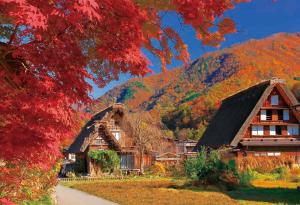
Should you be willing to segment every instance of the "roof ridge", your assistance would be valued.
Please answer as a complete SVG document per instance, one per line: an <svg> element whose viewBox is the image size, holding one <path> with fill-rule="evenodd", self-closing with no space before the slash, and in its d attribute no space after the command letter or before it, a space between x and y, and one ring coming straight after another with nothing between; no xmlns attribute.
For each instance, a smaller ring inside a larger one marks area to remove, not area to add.
<svg viewBox="0 0 300 205"><path fill-rule="evenodd" d="M231 99L236 96L240 94L249 90L250 89L252 89L256 87L260 86L264 84L270 83L271 86L271 80L262 80L261 82L257 83L256 84L246 88L240 90L231 95L230 95L222 100L222 102L224 102Z"/></svg>

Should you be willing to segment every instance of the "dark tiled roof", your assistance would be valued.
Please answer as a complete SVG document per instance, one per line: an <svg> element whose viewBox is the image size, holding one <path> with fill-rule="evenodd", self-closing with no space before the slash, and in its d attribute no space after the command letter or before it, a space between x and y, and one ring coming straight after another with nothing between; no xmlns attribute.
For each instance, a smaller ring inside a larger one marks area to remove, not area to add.
<svg viewBox="0 0 300 205"><path fill-rule="evenodd" d="M222 105L221 106L215 115L212 120L202 137L197 144L194 151L198 150L200 146L206 146L214 148L218 148L224 145L230 145L233 140L240 129L255 107L259 100L266 90L270 84L270 81L266 81L242 91L222 101Z"/></svg>

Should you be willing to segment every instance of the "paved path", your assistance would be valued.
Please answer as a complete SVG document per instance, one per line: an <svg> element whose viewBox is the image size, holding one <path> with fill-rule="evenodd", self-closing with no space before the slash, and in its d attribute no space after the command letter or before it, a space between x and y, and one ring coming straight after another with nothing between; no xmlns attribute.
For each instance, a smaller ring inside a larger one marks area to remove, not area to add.
<svg viewBox="0 0 300 205"><path fill-rule="evenodd" d="M56 194L58 205L117 205L117 204L101 198L91 195L81 191L65 187L61 185L58 185L56 188Z"/></svg>

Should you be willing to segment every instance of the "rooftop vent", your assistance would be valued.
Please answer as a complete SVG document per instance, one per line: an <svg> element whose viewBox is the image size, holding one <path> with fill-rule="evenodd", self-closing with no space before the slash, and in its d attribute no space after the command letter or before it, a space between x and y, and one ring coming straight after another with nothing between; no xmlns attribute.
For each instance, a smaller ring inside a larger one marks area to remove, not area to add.
<svg viewBox="0 0 300 205"><path fill-rule="evenodd" d="M273 78L270 80L270 84L274 84L281 83L285 84L286 82L286 80L278 78Z"/></svg>

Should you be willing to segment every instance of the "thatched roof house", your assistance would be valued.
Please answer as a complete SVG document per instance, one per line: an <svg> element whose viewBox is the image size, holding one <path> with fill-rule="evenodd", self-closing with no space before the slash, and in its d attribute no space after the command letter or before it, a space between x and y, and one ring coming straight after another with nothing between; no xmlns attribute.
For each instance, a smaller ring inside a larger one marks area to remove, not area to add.
<svg viewBox="0 0 300 205"><path fill-rule="evenodd" d="M221 106L215 115L202 137L196 145L195 150L198 150L201 146L205 146L213 148L219 148L223 146L231 147L236 151L256 155L271 155L269 156L285 154L300 155L300 143L299 128L300 120L299 113L294 106L299 104L292 92L288 88L284 81L279 79L274 79L260 83L238 93L223 100Z"/></svg>

